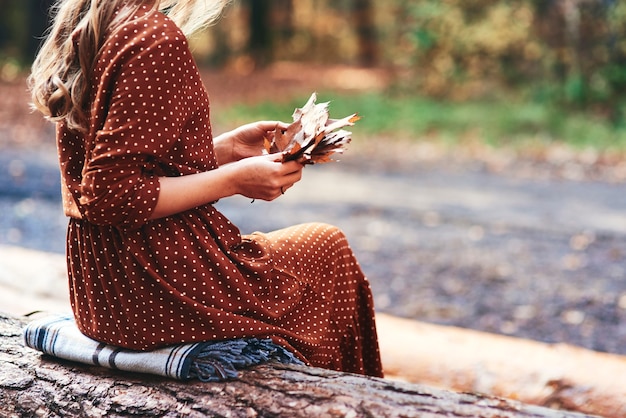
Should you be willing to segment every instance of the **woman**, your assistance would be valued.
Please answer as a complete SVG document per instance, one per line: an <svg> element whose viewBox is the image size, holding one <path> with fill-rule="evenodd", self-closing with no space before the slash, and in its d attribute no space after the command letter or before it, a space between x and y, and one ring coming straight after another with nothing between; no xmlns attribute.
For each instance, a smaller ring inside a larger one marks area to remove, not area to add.
<svg viewBox="0 0 626 418"><path fill-rule="evenodd" d="M263 155L263 138L283 123L268 121L252 123L213 138L210 124L208 97L184 36L215 20L227 1L87 0L61 0L56 4L54 25L33 66L29 82L35 107L56 124L65 213L69 217L67 253L72 309L81 333L99 341L141 351L178 343L267 336L310 365L377 376L382 375L370 288L342 232L333 226L312 223L263 234L240 235L239 229L212 206L216 200L238 194L254 199L274 200L301 178L303 166L296 162L280 163L280 155Z"/></svg>

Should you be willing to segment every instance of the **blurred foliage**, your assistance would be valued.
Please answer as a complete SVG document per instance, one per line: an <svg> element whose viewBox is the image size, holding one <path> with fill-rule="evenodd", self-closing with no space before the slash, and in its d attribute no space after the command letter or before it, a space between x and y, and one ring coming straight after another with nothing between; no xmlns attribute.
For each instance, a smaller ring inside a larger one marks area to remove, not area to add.
<svg viewBox="0 0 626 418"><path fill-rule="evenodd" d="M204 65L223 66L244 75L275 61L295 61L331 64L368 65L387 69L393 76L392 92L458 101L481 99L507 100L511 97L578 110L582 110L610 121L616 126L626 129L626 1L619 0L273 0L238 0L228 9L221 23L197 36L192 43L199 62ZM48 6L51 0L0 0L3 12L0 16L0 59L5 63L28 62L32 54L32 40L42 31L33 18Z"/></svg>
<svg viewBox="0 0 626 418"><path fill-rule="evenodd" d="M401 17L398 33L397 51L389 51L396 65L404 70L403 87L410 86L431 96L461 99L499 95L511 90L522 91L535 101L555 103L572 107L592 109L619 124L626 120L626 103L623 96L626 91L626 2L606 0L529 0L523 1L477 0L415 1L406 0L398 2L396 16Z"/></svg>
<svg viewBox="0 0 626 418"><path fill-rule="evenodd" d="M626 131L612 127L599 117L592 117L582 112L555 107L548 103L512 100L494 105L493 100L447 101L417 96L399 96L375 93L341 94L334 92L320 92L320 101L331 99L331 115L351 114L357 108L362 119L350 130L363 141L365 137L402 139L417 138L453 145L465 142L477 141L501 147L524 148L541 148L552 143L566 143L578 150L623 151L626 147ZM303 96L290 101L266 101L250 105L241 103L232 105L213 113L213 117L216 124L233 128L250 120L286 120L295 108L301 106L308 97Z"/></svg>

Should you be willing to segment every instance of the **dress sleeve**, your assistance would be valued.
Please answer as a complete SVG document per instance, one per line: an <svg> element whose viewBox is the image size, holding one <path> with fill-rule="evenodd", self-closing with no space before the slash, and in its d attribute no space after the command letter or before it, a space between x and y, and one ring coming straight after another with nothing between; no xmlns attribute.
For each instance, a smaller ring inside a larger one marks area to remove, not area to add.
<svg viewBox="0 0 626 418"><path fill-rule="evenodd" d="M189 110L186 101L189 96L189 73L195 65L184 36L171 22L147 20L124 26L107 42L94 72L100 78L93 106L93 114L103 121L95 132L93 144L88 153L82 177L79 203L84 217L92 223L134 229L140 227L149 220L158 199L159 187L158 175L165 175L154 168L165 159L180 136L181 131L189 118Z"/></svg>

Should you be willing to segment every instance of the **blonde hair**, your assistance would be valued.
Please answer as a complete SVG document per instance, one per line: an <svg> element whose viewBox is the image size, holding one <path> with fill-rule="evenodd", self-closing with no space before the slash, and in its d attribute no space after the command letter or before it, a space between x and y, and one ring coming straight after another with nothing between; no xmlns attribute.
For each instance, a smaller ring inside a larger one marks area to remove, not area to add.
<svg viewBox="0 0 626 418"><path fill-rule="evenodd" d="M181 29L185 35L189 36L197 31L205 28L217 20L230 0L159 0L157 8L167 14Z"/></svg>
<svg viewBox="0 0 626 418"><path fill-rule="evenodd" d="M132 18L141 6L148 6L165 13L178 25L185 34L189 35L209 25L217 19L229 0L57 0L51 11L54 19L49 33L34 61L28 81L33 107L41 112L48 119L54 122L64 121L70 130L85 131L88 125L89 76L93 68L97 54L102 47L108 35L125 22Z"/></svg>

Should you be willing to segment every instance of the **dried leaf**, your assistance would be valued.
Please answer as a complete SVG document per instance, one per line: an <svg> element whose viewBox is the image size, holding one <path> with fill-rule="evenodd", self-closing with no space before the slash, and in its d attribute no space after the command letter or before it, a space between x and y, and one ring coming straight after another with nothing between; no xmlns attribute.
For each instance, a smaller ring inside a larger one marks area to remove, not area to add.
<svg viewBox="0 0 626 418"><path fill-rule="evenodd" d="M290 161L295 160L305 164L323 163L333 161L332 155L343 153L347 144L351 142L351 132L341 129L347 126L353 126L360 118L356 113L341 119L329 119L329 102L316 104L317 96L314 92L304 106L296 109L293 114L293 123L284 131L276 128L272 140L265 140L265 149L269 152L284 152L283 161Z"/></svg>
<svg viewBox="0 0 626 418"><path fill-rule="evenodd" d="M355 114L348 116L345 118L337 120L330 120L328 124L325 128L325 132L329 132L348 126L353 126L356 121L360 120L360 117L355 112Z"/></svg>
<svg viewBox="0 0 626 418"><path fill-rule="evenodd" d="M272 140L271 140L266 137L264 137L264 149L269 153L271 153L272 144Z"/></svg>

